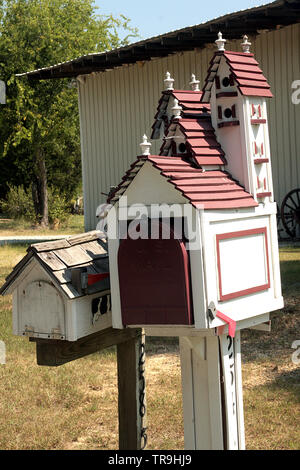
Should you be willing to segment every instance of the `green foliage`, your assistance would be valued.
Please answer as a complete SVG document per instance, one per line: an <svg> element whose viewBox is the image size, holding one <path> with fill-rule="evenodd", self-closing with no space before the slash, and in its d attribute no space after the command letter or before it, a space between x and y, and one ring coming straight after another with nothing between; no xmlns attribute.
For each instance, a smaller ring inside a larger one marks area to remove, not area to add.
<svg viewBox="0 0 300 470"><path fill-rule="evenodd" d="M34 210L32 199L30 192L24 189L22 185L17 187L13 186L9 186L9 189L6 200L0 201L1 211L9 217L18 219L22 218L33 221L35 219Z"/></svg>
<svg viewBox="0 0 300 470"><path fill-rule="evenodd" d="M31 187L28 191L22 186L10 186L5 200L0 201L0 207L2 212L10 218L19 219L36 223L36 218L31 193ZM52 187L48 189L49 223L51 224L55 224L66 222L70 216L70 208L65 196L59 193L57 189Z"/></svg>
<svg viewBox="0 0 300 470"><path fill-rule="evenodd" d="M136 30L130 27L129 19L121 15L119 18L98 16L92 0L8 0L0 4L0 78L7 83L7 104L0 107L0 196L3 197L9 190L9 185L29 187L36 177L35 157L37 150L44 155L47 171L48 186L52 186L65 194L70 198L74 195L81 177L80 140L77 94L77 90L69 86L70 79L35 81L28 81L26 77L18 78L16 74L70 60L82 55L102 51L121 46L128 42L131 36L136 36ZM119 41L118 32L121 28L129 34L123 41Z"/></svg>
<svg viewBox="0 0 300 470"><path fill-rule="evenodd" d="M52 187L53 188L48 188L48 194L49 216L49 220L50 224L55 224L67 222L71 214L70 213L69 205L65 197L59 193L56 189Z"/></svg>

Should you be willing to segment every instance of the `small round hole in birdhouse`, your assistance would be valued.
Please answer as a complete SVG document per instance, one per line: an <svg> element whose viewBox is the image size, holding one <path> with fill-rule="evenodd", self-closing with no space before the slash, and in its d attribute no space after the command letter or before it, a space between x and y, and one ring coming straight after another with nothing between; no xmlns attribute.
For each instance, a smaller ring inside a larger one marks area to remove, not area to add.
<svg viewBox="0 0 300 470"><path fill-rule="evenodd" d="M182 153L186 152L186 147L185 143L180 143L178 147L179 152Z"/></svg>
<svg viewBox="0 0 300 470"><path fill-rule="evenodd" d="M229 77L224 77L226 78L223 78L222 82L222 86L224 87L228 87L230 85L230 81Z"/></svg>
<svg viewBox="0 0 300 470"><path fill-rule="evenodd" d="M226 108L224 111L224 116L227 118L231 118L232 116L232 110L230 108Z"/></svg>

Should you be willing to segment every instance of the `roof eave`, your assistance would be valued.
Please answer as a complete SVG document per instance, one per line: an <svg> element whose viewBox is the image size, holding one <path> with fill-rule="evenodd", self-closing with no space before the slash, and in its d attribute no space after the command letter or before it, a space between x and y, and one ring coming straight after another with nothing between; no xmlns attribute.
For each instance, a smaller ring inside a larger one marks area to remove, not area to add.
<svg viewBox="0 0 300 470"><path fill-rule="evenodd" d="M241 38L244 33L255 35L262 29L270 30L300 22L300 6L298 0L276 0L276 1L256 7L227 14L204 23L188 27L144 40L116 49L100 53L89 54L70 61L17 75L19 77L25 76L29 79L36 80L60 78L70 78L97 72L102 72L125 65L129 65L141 61L147 61L157 57L163 57L181 51L205 47L206 44L214 42L217 32L221 29L228 40Z"/></svg>

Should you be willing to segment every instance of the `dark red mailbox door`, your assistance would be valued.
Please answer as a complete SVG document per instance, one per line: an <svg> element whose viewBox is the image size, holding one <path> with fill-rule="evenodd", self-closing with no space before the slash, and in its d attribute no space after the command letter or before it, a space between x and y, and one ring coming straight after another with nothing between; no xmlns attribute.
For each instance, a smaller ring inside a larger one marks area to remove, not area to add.
<svg viewBox="0 0 300 470"><path fill-rule="evenodd" d="M189 281L189 261L187 252L183 242L175 237L171 232L171 239L141 239L133 240L129 238L121 241L118 254L118 262L122 317L123 325L145 325L150 324L165 325L169 324L180 325L188 325L193 323L191 308Z"/></svg>

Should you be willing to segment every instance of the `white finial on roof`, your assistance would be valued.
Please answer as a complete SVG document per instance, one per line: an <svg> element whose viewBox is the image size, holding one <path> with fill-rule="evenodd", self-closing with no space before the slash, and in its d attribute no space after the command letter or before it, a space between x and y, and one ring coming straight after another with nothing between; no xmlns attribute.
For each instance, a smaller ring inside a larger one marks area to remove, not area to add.
<svg viewBox="0 0 300 470"><path fill-rule="evenodd" d="M172 111L174 118L180 119L181 118L181 114L182 108L183 107L179 106L178 101L177 99L174 99L174 104L172 108Z"/></svg>
<svg viewBox="0 0 300 470"><path fill-rule="evenodd" d="M196 80L196 78L194 74L192 74L191 77L191 82L189 83L191 87L192 91L200 91L199 87L200 81L198 80Z"/></svg>
<svg viewBox="0 0 300 470"><path fill-rule="evenodd" d="M166 88L164 89L168 90L172 90L174 89L173 86L174 80L171 76L169 72L166 72L166 77L164 81L165 85Z"/></svg>
<svg viewBox="0 0 300 470"><path fill-rule="evenodd" d="M219 51L225 51L225 47L224 46L226 42L226 39L223 39L222 34L220 31L218 34L218 38L215 42L217 45Z"/></svg>
<svg viewBox="0 0 300 470"><path fill-rule="evenodd" d="M146 134L144 134L143 137L143 141L140 145L142 151L142 155L150 155L150 151L151 143L149 142L148 141Z"/></svg>
<svg viewBox="0 0 300 470"><path fill-rule="evenodd" d="M248 37L249 36L245 35L243 37L243 42L241 43L242 49L244 53L250 53L250 50L251 42L248 41Z"/></svg>

